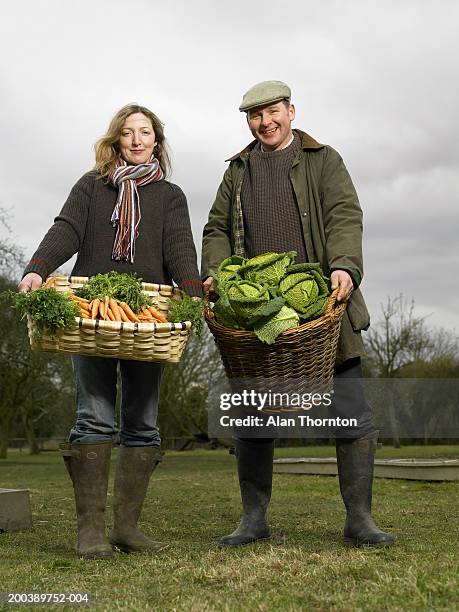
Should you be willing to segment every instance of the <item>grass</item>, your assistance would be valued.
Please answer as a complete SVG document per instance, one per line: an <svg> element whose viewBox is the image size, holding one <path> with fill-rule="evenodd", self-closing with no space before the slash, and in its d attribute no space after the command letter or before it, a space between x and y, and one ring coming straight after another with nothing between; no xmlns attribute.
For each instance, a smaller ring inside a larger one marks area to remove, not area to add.
<svg viewBox="0 0 459 612"><path fill-rule="evenodd" d="M0 461L1 487L30 488L34 526L30 531L1 534L0 591L54 593L87 592L91 594L93 610L225 611L242 610L271 611L275 610L340 611L373 610L446 611L459 610L458 556L459 516L459 486L457 482L435 483L377 479L374 487L375 517L379 525L397 535L397 546L387 549L347 549L342 546L341 535L344 514L336 477L275 475L270 517L274 535L272 542L223 551L216 544L219 536L233 530L239 518L240 506L234 459L224 451L197 451L183 453L169 452L162 466L155 472L142 519L143 530L150 536L169 543L169 547L156 556L118 554L114 560L85 562L74 556L75 527L72 489L58 453L47 452L34 457L11 451L7 461ZM377 456L459 456L459 447L437 447L382 449ZM331 447L277 449L277 456L329 456L334 453Z"/></svg>

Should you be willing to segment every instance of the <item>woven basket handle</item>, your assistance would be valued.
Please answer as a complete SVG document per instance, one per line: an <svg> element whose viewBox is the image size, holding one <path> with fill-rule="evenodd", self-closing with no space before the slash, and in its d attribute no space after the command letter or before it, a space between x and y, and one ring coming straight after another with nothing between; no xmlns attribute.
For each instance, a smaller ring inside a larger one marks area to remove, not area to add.
<svg viewBox="0 0 459 612"><path fill-rule="evenodd" d="M332 293L327 301L325 309L323 314L329 316L333 318L340 318L344 312L347 306L347 302L338 302L337 297L339 293L339 287L337 287Z"/></svg>

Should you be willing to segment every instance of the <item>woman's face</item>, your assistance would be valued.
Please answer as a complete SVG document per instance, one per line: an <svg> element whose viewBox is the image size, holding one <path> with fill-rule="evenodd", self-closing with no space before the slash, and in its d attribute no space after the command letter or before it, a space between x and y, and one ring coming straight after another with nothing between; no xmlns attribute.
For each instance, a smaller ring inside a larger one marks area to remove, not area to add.
<svg viewBox="0 0 459 612"><path fill-rule="evenodd" d="M134 113L126 119L120 134L119 143L120 154L129 165L136 165L149 163L156 142L155 133L150 119L141 113Z"/></svg>

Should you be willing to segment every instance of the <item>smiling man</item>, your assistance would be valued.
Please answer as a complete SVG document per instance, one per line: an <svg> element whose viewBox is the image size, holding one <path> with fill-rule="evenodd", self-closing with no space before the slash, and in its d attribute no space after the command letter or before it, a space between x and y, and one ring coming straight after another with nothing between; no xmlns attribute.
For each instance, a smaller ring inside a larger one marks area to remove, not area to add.
<svg viewBox="0 0 459 612"><path fill-rule="evenodd" d="M244 95L239 110L246 113L248 126L255 140L242 151L231 157L203 232L202 271L205 292L213 289L211 274L225 258L235 255L251 258L264 252L297 251L296 263L319 262L325 273L330 276L332 289L339 287L338 300L349 300L342 322L335 371L335 395L330 411L334 417L357 418L357 427L335 431L340 489L347 512L344 534L345 542L350 545L385 546L393 544L393 537L377 528L371 516L371 505L374 457L378 434L374 427L370 408L365 399L361 382L362 372L360 357L365 353L360 332L369 326L369 315L359 288L363 273L362 252L362 213L352 181L340 156L332 147L319 143L305 132L292 128L295 113L289 86L279 81L265 81L254 86ZM271 495L274 439L239 439L235 441L239 480L244 513L238 529L219 540L223 546L236 546L268 538L271 534L266 515Z"/></svg>

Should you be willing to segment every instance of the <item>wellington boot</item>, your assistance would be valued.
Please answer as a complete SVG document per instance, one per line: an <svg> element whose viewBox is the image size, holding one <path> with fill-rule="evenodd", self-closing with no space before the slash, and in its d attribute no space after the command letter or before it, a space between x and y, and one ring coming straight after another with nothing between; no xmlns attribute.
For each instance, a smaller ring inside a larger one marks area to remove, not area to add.
<svg viewBox="0 0 459 612"><path fill-rule="evenodd" d="M113 556L113 551L105 534L105 525L104 516L106 503L112 441L89 444L61 444L60 448L65 464L73 483L77 518L78 536L76 549L78 556L84 559L106 559Z"/></svg>
<svg viewBox="0 0 459 612"><path fill-rule="evenodd" d="M167 545L149 539L138 529L137 524L143 505L151 475L162 458L159 448L155 446L139 446L135 447L119 446L115 478L113 512L114 525L109 537L110 543L115 547L127 553L138 552L156 552Z"/></svg>
<svg viewBox="0 0 459 612"><path fill-rule="evenodd" d="M374 459L378 435L377 431L358 439L336 439L337 462L340 488L342 497L347 511L347 516L344 529L344 543L349 546L359 546L382 547L391 545L395 542L393 536L380 530L375 524L371 514L373 473L374 469Z"/></svg>
<svg viewBox="0 0 459 612"><path fill-rule="evenodd" d="M260 540L268 540L271 536L271 531L266 516L267 510L271 496L273 467L274 440L236 440L236 456L242 503L244 513L237 529L232 533L221 538L220 545L225 546L240 546Z"/></svg>

